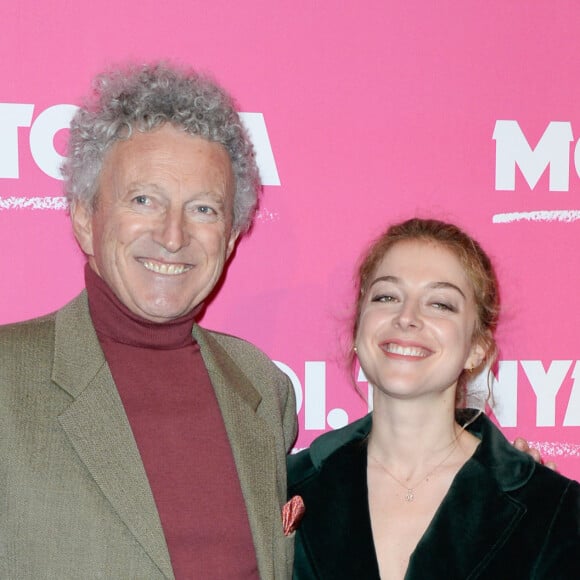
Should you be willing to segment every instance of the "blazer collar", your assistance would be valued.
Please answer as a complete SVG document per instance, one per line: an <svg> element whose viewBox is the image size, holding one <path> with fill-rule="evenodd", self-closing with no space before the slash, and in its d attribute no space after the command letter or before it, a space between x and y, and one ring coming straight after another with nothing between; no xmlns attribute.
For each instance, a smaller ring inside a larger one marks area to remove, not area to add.
<svg viewBox="0 0 580 580"><path fill-rule="evenodd" d="M519 451L509 444L501 432L486 415L472 409L458 410L456 416L457 422L461 425L473 419L467 430L484 442L479 445L471 460L476 461L487 469L492 479L496 481L498 487L503 491L508 492L519 488L526 484L532 476L537 464L530 456ZM474 416L478 417L473 420Z"/></svg>
<svg viewBox="0 0 580 580"><path fill-rule="evenodd" d="M255 412L262 399L261 395L254 387L250 379L240 372L239 367L223 347L218 342L211 332L205 330L195 323L192 332L193 336L200 346L202 356L210 374L214 388L220 391L224 390L230 393L234 392L241 399Z"/></svg>
<svg viewBox="0 0 580 580"><path fill-rule="evenodd" d="M173 573L164 535L146 474L125 412L109 369L106 363L90 318L86 294L84 291L80 296L56 314L54 363L52 377L53 381L70 394L73 399L70 405L59 417L59 421L75 450L96 484L139 543L165 576L172 579Z"/></svg>
<svg viewBox="0 0 580 580"><path fill-rule="evenodd" d="M485 414L473 409L464 409L456 411L456 420L461 425L471 422L466 429L486 444L479 445L472 459L478 462L486 467L497 484L502 491L511 491L519 488L526 484L533 474L536 464L530 456L522 453L509 444L499 430L489 419ZM365 439L371 431L373 414L369 414L339 430L325 434L314 441L309 450L309 456L315 469L319 470L329 457L350 442Z"/></svg>
<svg viewBox="0 0 580 580"><path fill-rule="evenodd" d="M280 499L284 497L286 478L285 473L278 473L277 461L276 438L267 420L260 415L261 395L253 385L251 378L246 375L217 339L215 334L194 325L193 334L199 344L224 420L246 506L261 578L267 579L276 577L276 562L285 562L285 554L274 554L283 547L274 540L280 537L282 527Z"/></svg>

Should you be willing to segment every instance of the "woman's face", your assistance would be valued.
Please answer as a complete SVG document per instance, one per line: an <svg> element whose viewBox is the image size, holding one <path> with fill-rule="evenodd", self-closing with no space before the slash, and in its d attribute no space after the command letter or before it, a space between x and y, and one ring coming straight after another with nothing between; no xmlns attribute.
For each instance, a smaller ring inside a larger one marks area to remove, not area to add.
<svg viewBox="0 0 580 580"><path fill-rule="evenodd" d="M360 363L369 382L385 394L397 398L411 398L441 392L457 386L457 380L463 369L478 366L485 354L483 347L472 342L477 315L472 286L455 254L450 250L436 243L414 240L400 242L391 247L378 265L363 301L355 342Z"/></svg>

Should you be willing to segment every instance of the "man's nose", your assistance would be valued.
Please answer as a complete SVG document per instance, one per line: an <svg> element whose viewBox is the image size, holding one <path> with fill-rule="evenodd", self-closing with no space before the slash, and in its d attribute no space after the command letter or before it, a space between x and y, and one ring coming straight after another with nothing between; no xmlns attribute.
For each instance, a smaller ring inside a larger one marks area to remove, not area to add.
<svg viewBox="0 0 580 580"><path fill-rule="evenodd" d="M168 252L175 253L190 243L190 236L188 228L188 224L181 210L177 209L167 211L162 218L156 231L156 236L155 241L164 247Z"/></svg>

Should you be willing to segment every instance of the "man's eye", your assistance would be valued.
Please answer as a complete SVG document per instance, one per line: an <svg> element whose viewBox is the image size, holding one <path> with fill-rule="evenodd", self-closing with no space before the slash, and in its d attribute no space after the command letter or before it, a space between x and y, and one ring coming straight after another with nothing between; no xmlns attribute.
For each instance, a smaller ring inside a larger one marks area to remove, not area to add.
<svg viewBox="0 0 580 580"><path fill-rule="evenodd" d="M194 215L201 216L201 218L210 220L214 220L218 219L219 214L217 208L207 205L198 205L194 207Z"/></svg>
<svg viewBox="0 0 580 580"><path fill-rule="evenodd" d="M149 203L149 199L147 196L143 195L139 195L135 197L134 196L133 200L136 204L141 205L148 205Z"/></svg>
<svg viewBox="0 0 580 580"><path fill-rule="evenodd" d="M215 211L212 207L208 206L198 206L197 209L198 212L208 215L211 215L216 213Z"/></svg>

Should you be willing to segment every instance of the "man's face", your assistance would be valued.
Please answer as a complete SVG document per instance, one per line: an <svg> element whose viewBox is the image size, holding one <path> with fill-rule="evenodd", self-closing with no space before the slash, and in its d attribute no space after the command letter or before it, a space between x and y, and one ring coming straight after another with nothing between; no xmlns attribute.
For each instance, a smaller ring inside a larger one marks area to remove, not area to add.
<svg viewBox="0 0 580 580"><path fill-rule="evenodd" d="M71 209L75 234L93 269L111 288L119 299L135 314L152 322L166 322L188 313L205 299L215 286L232 251L238 234L232 230L233 200L235 181L228 153L222 145L182 132L169 124L149 133L135 133L129 140L116 142L106 154L100 176L96 206L91 213L84 205L78 204Z"/></svg>

